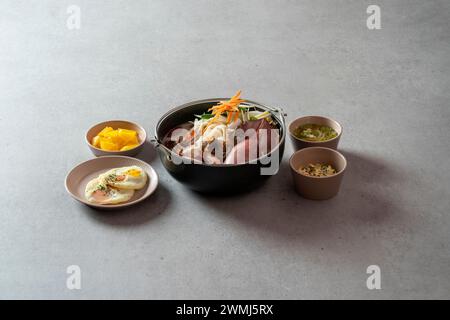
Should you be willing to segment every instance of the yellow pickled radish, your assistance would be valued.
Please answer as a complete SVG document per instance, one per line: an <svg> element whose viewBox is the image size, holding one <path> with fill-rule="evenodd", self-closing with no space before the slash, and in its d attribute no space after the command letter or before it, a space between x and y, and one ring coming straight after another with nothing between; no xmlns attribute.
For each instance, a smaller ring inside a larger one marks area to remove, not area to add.
<svg viewBox="0 0 450 320"><path fill-rule="evenodd" d="M106 133L102 136L100 137L106 138L114 142L115 143L120 143L122 140L120 136L119 135L117 130L113 130Z"/></svg>
<svg viewBox="0 0 450 320"><path fill-rule="evenodd" d="M102 136L109 132L113 131L114 129L111 127L105 127L103 130L98 133L98 136Z"/></svg>
<svg viewBox="0 0 450 320"><path fill-rule="evenodd" d="M121 148L120 151L125 151L130 150L138 146L138 144L135 144L131 145L127 145Z"/></svg>
<svg viewBox="0 0 450 320"><path fill-rule="evenodd" d="M137 132L133 130L121 129L120 127L118 130L118 134L123 140L125 145L126 144L136 144L138 143L137 136Z"/></svg>
<svg viewBox="0 0 450 320"><path fill-rule="evenodd" d="M97 148L101 147L100 146L100 138L101 140L100 136L95 136L92 140L92 145Z"/></svg>
<svg viewBox="0 0 450 320"><path fill-rule="evenodd" d="M111 127L106 127L97 134L92 140L92 145L106 151L124 151L132 149L139 145L139 140L137 132L133 130L119 128L115 130Z"/></svg>
<svg viewBox="0 0 450 320"><path fill-rule="evenodd" d="M119 146L115 143L112 142L108 140L101 140L100 145L101 149L109 151L117 151L119 150Z"/></svg>

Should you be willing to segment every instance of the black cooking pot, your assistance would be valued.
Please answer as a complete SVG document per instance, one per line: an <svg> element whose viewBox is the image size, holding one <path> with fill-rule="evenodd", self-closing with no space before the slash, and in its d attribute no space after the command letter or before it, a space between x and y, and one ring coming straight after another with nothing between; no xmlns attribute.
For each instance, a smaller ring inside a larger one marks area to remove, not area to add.
<svg viewBox="0 0 450 320"><path fill-rule="evenodd" d="M177 180L192 189L197 191L211 193L232 193L249 190L261 183L266 179L277 172L279 164L283 156L285 143L286 130L284 116L281 110L273 108L254 102L246 100L244 104L252 106L261 111L269 111L280 129L280 141L278 145L271 150L271 152L257 159L256 163L232 164L211 165L204 163L200 164L196 163L183 163L179 156L162 144L163 138L174 128L182 124L193 120L195 115L202 114L220 101L227 100L229 98L215 98L191 102L175 108L163 115L157 124L155 132L155 145L158 151L159 156L166 170Z"/></svg>

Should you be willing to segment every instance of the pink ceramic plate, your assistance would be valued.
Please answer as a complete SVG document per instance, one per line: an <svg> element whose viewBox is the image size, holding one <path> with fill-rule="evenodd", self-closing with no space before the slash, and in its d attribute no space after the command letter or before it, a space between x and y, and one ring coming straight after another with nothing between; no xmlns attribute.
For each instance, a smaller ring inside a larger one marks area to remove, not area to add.
<svg viewBox="0 0 450 320"><path fill-rule="evenodd" d="M154 169L148 164L138 159L124 156L104 156L86 161L78 165L71 170L66 177L65 182L65 186L68 193L77 200L89 206L103 209L124 208L140 202L150 196L155 190L158 184L158 177ZM84 194L86 185L90 180L107 171L113 168L128 166L132 166L135 165L140 167L147 173L148 179L146 186L140 190L136 190L132 198L128 201L123 203L108 205L95 204L87 201Z"/></svg>

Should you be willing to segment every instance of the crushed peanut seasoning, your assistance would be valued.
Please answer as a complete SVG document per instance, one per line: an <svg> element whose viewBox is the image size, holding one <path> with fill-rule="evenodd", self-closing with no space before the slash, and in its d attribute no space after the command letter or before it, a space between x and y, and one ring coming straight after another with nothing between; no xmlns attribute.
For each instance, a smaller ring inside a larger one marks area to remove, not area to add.
<svg viewBox="0 0 450 320"><path fill-rule="evenodd" d="M317 164L309 164L306 166L301 166L298 170L298 172L302 174L307 176L318 177L322 177L331 176L337 173L335 167L334 169L331 165L327 164L315 163Z"/></svg>

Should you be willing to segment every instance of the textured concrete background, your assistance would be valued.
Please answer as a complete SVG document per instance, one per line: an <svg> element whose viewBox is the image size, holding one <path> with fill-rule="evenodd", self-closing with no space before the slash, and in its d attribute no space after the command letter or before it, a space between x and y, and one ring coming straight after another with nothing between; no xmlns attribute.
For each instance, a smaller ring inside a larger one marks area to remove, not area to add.
<svg viewBox="0 0 450 320"><path fill-rule="evenodd" d="M450 298L450 229L449 110L450 90L450 1L375 1L382 9L382 30L369 31L366 26L366 8L373 1L78 1L1 1L0 6L0 134L2 141L0 160L2 182L0 237L0 298L339 298ZM289 121L298 116L312 114L330 115L345 126L340 146L350 163L340 195L324 203L304 200L294 194L286 161L293 151L289 142L280 173L255 192L230 198L205 197L187 190L167 175L149 145L140 157L150 162L160 175L161 184L156 194L143 204L123 212L100 213L75 202L64 190L64 176L75 164L93 157L83 142L83 133L91 124L112 118L136 120L152 133L159 116L172 107L191 100L232 94L241 88L246 98L285 108ZM82 290L66 290L66 266L78 264L82 271ZM381 266L382 290L366 289L366 267L373 264ZM81 7L81 30L66 28L67 6L73 3Z"/></svg>

